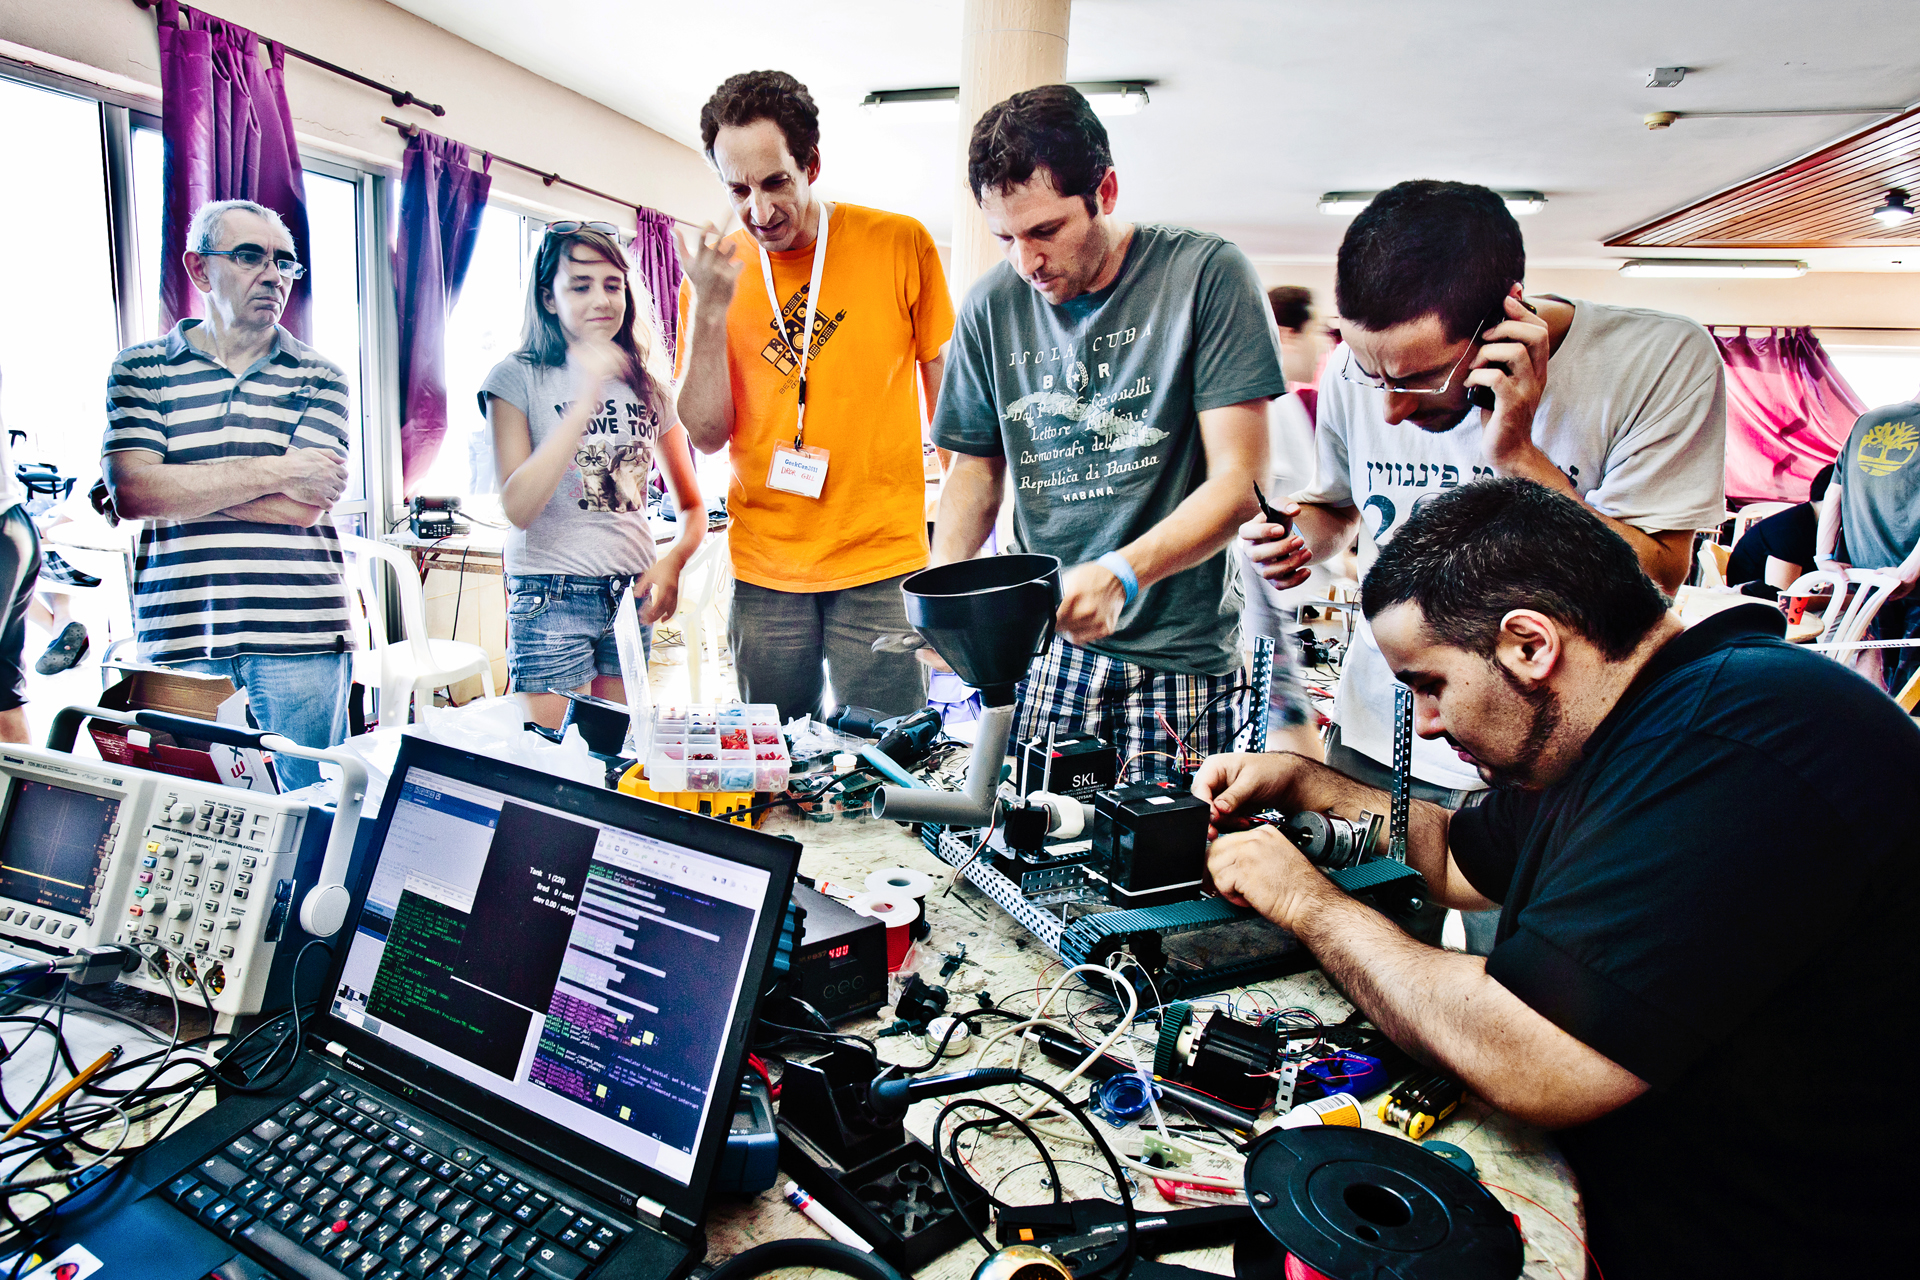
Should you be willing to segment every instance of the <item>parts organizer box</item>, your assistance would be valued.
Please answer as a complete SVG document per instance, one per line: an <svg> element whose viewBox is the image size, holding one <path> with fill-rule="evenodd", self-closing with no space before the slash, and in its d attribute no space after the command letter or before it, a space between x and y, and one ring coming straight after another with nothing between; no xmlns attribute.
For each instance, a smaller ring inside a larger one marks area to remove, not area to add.
<svg viewBox="0 0 1920 1280"><path fill-rule="evenodd" d="M656 793L697 792L784 792L792 764L774 704L733 704L653 708L645 772L649 787Z"/></svg>

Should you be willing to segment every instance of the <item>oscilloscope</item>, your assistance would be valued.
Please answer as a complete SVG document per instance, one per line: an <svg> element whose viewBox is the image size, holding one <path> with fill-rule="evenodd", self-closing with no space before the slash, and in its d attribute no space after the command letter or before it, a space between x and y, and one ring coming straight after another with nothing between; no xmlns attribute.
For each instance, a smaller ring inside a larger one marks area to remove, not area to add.
<svg viewBox="0 0 1920 1280"><path fill-rule="evenodd" d="M70 755L60 749L0 745L0 940L58 953L114 943L135 944L150 955L146 963L120 977L121 982L152 992L207 1000L219 1014L247 1014L289 1000L291 965L300 943L337 932L345 900L344 879L365 786L364 769L349 757L299 747L281 738L148 712L117 712L88 707L60 712L52 740L69 746L80 719L89 716L210 738L216 729L239 744L327 760L344 768L340 822L302 797L267 795Z"/></svg>

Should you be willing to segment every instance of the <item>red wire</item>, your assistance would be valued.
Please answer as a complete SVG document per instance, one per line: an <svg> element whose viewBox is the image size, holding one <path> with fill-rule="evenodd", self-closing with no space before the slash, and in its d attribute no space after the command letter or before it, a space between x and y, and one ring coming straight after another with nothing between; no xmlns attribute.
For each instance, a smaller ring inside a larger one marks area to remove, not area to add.
<svg viewBox="0 0 1920 1280"><path fill-rule="evenodd" d="M1562 1219L1540 1203L1516 1191L1482 1180L1482 1185L1494 1190L1502 1191L1524 1201L1545 1213L1564 1229L1581 1247L1590 1261L1596 1280L1604 1280L1603 1272L1583 1237Z"/></svg>

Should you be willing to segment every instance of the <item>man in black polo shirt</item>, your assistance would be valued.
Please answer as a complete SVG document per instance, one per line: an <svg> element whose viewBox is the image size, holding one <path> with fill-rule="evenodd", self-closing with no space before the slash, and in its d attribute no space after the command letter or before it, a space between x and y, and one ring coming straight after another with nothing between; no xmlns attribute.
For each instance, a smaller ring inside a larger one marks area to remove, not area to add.
<svg viewBox="0 0 1920 1280"><path fill-rule="evenodd" d="M1209 870L1218 892L1295 932L1344 991L1400 1045L1451 1072L1491 1104L1559 1134L1585 1195L1590 1247L1609 1280L1648 1275L1872 1275L1889 1266L1906 1207L1890 1165L1895 1133L1853 1086L1898 1075L1920 1033L1912 999L1917 970L1908 921L1916 895L1915 779L1920 777L1920 729L1882 692L1831 660L1784 643L1782 617L1768 605L1741 605L1684 630L1625 542L1576 502L1525 480L1492 480L1440 494L1409 520L1368 572L1361 602L1393 672L1415 692L1417 732L1446 740L1497 789L1482 805L1456 813L1414 801L1407 854L1440 902L1465 910L1502 907L1495 947L1486 959L1425 947L1336 889L1269 826L1248 828L1246 816L1267 810L1383 811L1388 797L1297 755L1214 756L1193 784L1216 814Z"/></svg>

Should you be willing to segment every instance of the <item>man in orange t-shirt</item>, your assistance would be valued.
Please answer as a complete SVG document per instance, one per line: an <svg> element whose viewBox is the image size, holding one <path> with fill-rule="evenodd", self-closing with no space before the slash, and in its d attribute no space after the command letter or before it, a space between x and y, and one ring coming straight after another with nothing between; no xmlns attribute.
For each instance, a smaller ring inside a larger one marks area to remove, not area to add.
<svg viewBox="0 0 1920 1280"><path fill-rule="evenodd" d="M729 635L743 699L777 703L784 718L822 712L828 675L837 700L900 715L924 704L924 676L912 653L874 653L876 638L909 632L898 584L928 562L920 398L933 410L954 312L934 242L912 217L818 199L811 186L820 171L818 113L805 87L783 72L739 74L722 84L701 113L702 139L744 228L722 239L710 228L692 246L682 243L679 415L696 447L709 454L730 446L730 545L736 581Z"/></svg>

